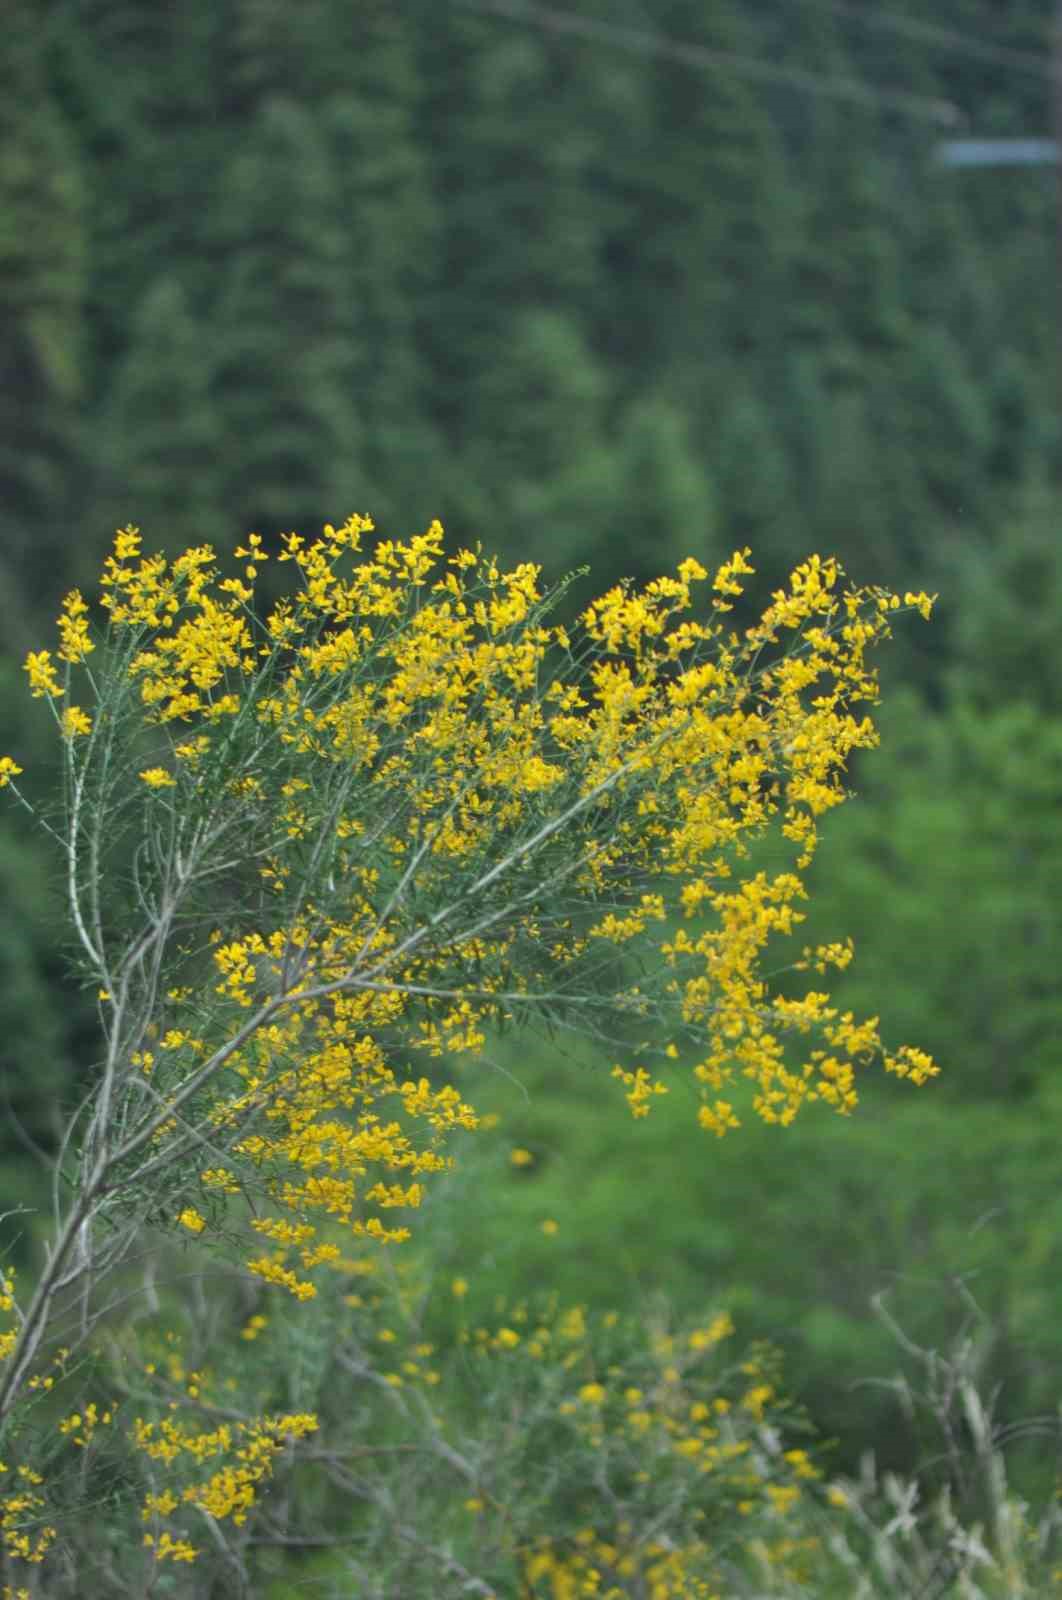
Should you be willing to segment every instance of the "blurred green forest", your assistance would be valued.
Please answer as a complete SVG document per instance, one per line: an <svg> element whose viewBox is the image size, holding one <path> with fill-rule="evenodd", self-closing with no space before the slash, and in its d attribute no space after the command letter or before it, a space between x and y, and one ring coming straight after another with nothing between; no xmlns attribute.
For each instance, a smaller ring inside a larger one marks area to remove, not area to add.
<svg viewBox="0 0 1062 1600"><path fill-rule="evenodd" d="M474 1296L519 1295L543 1281L608 1304L641 1292L730 1305L741 1332L781 1343L797 1390L848 1462L866 1447L909 1465L918 1441L896 1429L889 1397L862 1385L896 1365L868 1298L886 1286L922 1341L945 1340L957 1320L949 1281L964 1275L992 1325L991 1366L1004 1418L1057 1408L1062 1376L1062 992L1062 747L1058 173L1053 166L948 168L935 156L942 138L1048 137L1051 127L1051 0L937 0L930 13L914 0L582 0L563 9L495 0L203 0L8 0L0 63L0 589L5 619L2 746L26 768L28 792L46 797L55 783L46 713L26 698L19 662L48 643L62 593L92 583L117 526L140 525L149 550L319 528L359 510L396 535L442 520L451 540L542 563L549 578L589 563L574 596L751 545L762 595L811 551L837 554L857 580L941 593L932 627L906 629L883 657L882 749L859 758L853 802L827 821L807 934L855 937L858 958L837 991L846 1006L880 1012L886 1037L931 1049L944 1071L927 1089L871 1084L853 1120L808 1113L792 1131L748 1127L722 1144L697 1132L679 1075L646 1126L631 1124L604 1060L535 1037L505 1043L469 1087L500 1126L437 1208L439 1271L467 1274ZM11 807L0 817L0 1212L48 1203L37 1163L96 1048L92 1008L66 977L58 862Z"/></svg>

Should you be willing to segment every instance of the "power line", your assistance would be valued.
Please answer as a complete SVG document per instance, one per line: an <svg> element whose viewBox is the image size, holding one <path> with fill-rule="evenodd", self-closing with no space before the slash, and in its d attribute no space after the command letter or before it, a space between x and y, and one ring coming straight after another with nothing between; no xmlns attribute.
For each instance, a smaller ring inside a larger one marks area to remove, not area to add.
<svg viewBox="0 0 1062 1600"><path fill-rule="evenodd" d="M896 91L873 90L851 78L824 78L799 68L787 67L678 40L654 32L601 21L539 5L530 0L454 0L462 7L557 32L579 35L645 55L654 55L678 61L693 68L724 67L749 77L793 86L807 93L898 110L946 126L954 126L966 120L963 113L952 102Z"/></svg>
<svg viewBox="0 0 1062 1600"><path fill-rule="evenodd" d="M949 28L904 17L877 7L854 3L850 0L796 0L796 3L808 5L847 17L868 28L890 31L931 44L936 44L953 52L1007 66L1015 70L1050 81L1053 75L1049 62L1033 53L978 41Z"/></svg>

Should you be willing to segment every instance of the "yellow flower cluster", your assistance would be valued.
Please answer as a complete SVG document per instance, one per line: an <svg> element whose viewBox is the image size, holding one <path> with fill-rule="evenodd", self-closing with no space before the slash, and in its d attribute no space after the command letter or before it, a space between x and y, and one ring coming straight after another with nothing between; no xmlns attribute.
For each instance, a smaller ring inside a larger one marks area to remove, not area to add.
<svg viewBox="0 0 1062 1600"><path fill-rule="evenodd" d="M178 1493L172 1490L149 1494L142 1505L142 1519L159 1529L161 1522L187 1505L218 1520L230 1519L235 1526L244 1523L256 1502L259 1485L271 1476L275 1459L287 1441L302 1439L318 1429L317 1417L306 1412L263 1417L252 1422L224 1423L210 1431L190 1431L166 1416L156 1424L137 1417L132 1434L135 1447L149 1459L162 1463L167 1469L217 1460L221 1463L205 1478L186 1483ZM193 1545L165 1530L144 1536L144 1544L152 1549L156 1560L190 1561L198 1553Z"/></svg>
<svg viewBox="0 0 1062 1600"><path fill-rule="evenodd" d="M752 564L740 550L713 575L692 558L640 591L623 583L583 610L577 632L551 625L536 566L505 572L480 550L444 555L442 528L361 550L372 521L356 516L312 542L287 533L279 557L298 576L295 591L258 616L253 586L266 554L255 534L238 551L243 576L220 578L213 550L204 544L176 557L144 556L136 528L119 531L101 578L108 660L90 677L88 603L75 590L57 620L65 685L47 649L26 659L31 692L54 700L79 792L91 795L98 750L131 728L142 750L145 727L159 758L139 770L145 824L190 841L219 837L258 899L255 913L231 912L211 936L213 1021L204 1026L192 988L174 989L155 1025L162 1048L130 1052L139 1107L147 1076L161 1110L148 1135L156 1166L188 1135L181 1111L196 1083L195 1119L233 1166L203 1165L199 1183L220 1204L249 1185L269 1201L259 1225L275 1248L246 1258L250 1272L302 1299L316 1293L310 1273L333 1258L328 1229L386 1241L407 1237L393 1213L417 1208L425 1180L449 1164L443 1147L477 1120L456 1089L395 1066L392 1041L429 1059L478 1051L489 1028L595 988L609 971L614 1009L657 1030L647 1047L690 1062L703 1127L720 1135L740 1123L730 1086L749 1079L757 1113L785 1124L809 1101L852 1110L857 1067L872 1059L919 1084L937 1069L919 1050L884 1051L875 1022L838 1014L825 994L777 995L763 977L768 942L795 934L819 816L843 800L846 759L877 737L861 706L877 696L866 657L902 606L929 614L930 597L847 587L838 563L812 556L743 635L724 622ZM741 873L754 843L774 824L792 845L793 870ZM636 1117L666 1088L640 1066L615 1068ZM209 1231L185 1186L169 1213L193 1235ZM844 966L851 947L833 943L791 965ZM622 976L631 954L660 980L652 995ZM92 716L69 698L78 672L98 697ZM698 585L710 594L701 618L691 614ZM181 882L210 881L202 861ZM19 769L3 757L0 784Z"/></svg>
<svg viewBox="0 0 1062 1600"><path fill-rule="evenodd" d="M660 1328L630 1344L631 1330L614 1312L589 1318L580 1305L561 1310L553 1299L534 1309L526 1303L498 1304L499 1323L462 1330L461 1338L471 1358L473 1392L517 1395L539 1427L549 1426L555 1467L573 1462L563 1518L550 1500L555 1528L546 1533L518 1500L499 1499L498 1478L486 1477L461 1504L476 1519L479 1542L504 1529L506 1548L515 1550L524 1600L588 1595L621 1600L634 1593L665 1600L727 1595L725 1560L739 1541L769 1544L777 1574L795 1571L802 1541L793 1534L805 1489L823 1475L805 1448L786 1446L778 1426L786 1403L778 1397L778 1361L770 1350L758 1346L738 1366L719 1363L720 1346L735 1332L729 1314L719 1311L681 1333ZM395 1352L397 1385L417 1384L416 1363L401 1364L401 1342L388 1330L389 1345Z"/></svg>
<svg viewBox="0 0 1062 1600"><path fill-rule="evenodd" d="M21 1320L18 1314L15 1298L15 1274L12 1268L8 1266L0 1280L0 1312L11 1317L11 1326L5 1329L0 1329L0 1361L7 1360L17 1340L18 1326Z"/></svg>
<svg viewBox="0 0 1062 1600"><path fill-rule="evenodd" d="M435 1145L452 1130L475 1127L475 1115L452 1086L399 1077L366 1027L381 1012L387 1021L394 1008L391 998L370 993L354 999L337 997L326 1014L311 1001L291 1008L287 1018L258 1032L253 1053L235 1052L229 1065L246 1088L218 1104L211 1116L218 1129L239 1123L256 1104L268 1104L268 1129L239 1137L233 1148L265 1184L281 1215L254 1224L279 1247L277 1253L248 1260L249 1269L265 1281L280 1285L299 1298L313 1297L313 1285L288 1265L288 1253L296 1252L301 1272L332 1257L332 1248L315 1239L318 1225L304 1219L317 1218L347 1227L354 1235L397 1241L407 1236L406 1228L385 1225L379 1215L364 1210L416 1209L424 1192L417 1179L440 1170L447 1164ZM250 977L244 946L230 945L214 952L219 969L226 973L221 990L242 1007ZM233 1189L229 1175L205 1168L201 1180L207 1188ZM428 1129L427 1143L415 1144L410 1129L419 1122ZM371 1178L372 1171L405 1177L402 1183ZM288 1063L298 1058L297 1073Z"/></svg>
<svg viewBox="0 0 1062 1600"><path fill-rule="evenodd" d="M0 1495L0 1549L5 1555L32 1564L40 1564L59 1535L56 1527L41 1520L46 1501L38 1491L43 1482L42 1476L27 1466L21 1465L15 1470L20 1486ZM0 1462L0 1475L10 1471L5 1463Z"/></svg>
<svg viewBox="0 0 1062 1600"><path fill-rule="evenodd" d="M88 1402L82 1410L75 1412L64 1418L58 1424L60 1433L70 1438L72 1443L78 1448L86 1449L93 1441L98 1426L110 1426L114 1420L114 1407L102 1410L93 1402Z"/></svg>
<svg viewBox="0 0 1062 1600"><path fill-rule="evenodd" d="M626 1096L632 1115L636 1118L644 1117L648 1115L653 1096L668 1093L668 1085L653 1081L646 1069L640 1067L630 1071L617 1064L611 1073L629 1087Z"/></svg>
<svg viewBox="0 0 1062 1600"><path fill-rule="evenodd" d="M722 1593L695 1571L705 1566L708 1548L699 1542L677 1551L659 1540L638 1541L630 1524L620 1524L613 1538L602 1537L592 1528L580 1529L566 1547L546 1538L524 1560L522 1600L580 1600L588 1595L600 1600L626 1600L632 1593L645 1594L651 1600L723 1600Z"/></svg>

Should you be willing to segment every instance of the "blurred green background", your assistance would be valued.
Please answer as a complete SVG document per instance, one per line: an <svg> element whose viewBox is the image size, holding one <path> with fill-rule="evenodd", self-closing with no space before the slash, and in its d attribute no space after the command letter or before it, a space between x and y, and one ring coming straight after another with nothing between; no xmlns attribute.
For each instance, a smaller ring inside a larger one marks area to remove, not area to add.
<svg viewBox="0 0 1062 1600"><path fill-rule="evenodd" d="M8 0L0 63L0 589L5 623L0 747L22 763L31 794L50 790L48 717L24 692L19 661L46 644L63 592L92 582L117 525L139 524L149 550L319 527L363 510L389 535L418 531L439 515L451 540L542 563L549 578L589 562L579 599L627 574L653 577L690 553L709 563L750 544L762 595L812 550L839 555L855 579L941 592L933 626L910 625L883 655L883 749L859 757L853 802L827 820L809 931L856 938L857 961L837 990L846 1005L880 1014L885 1037L930 1048L944 1071L927 1089L870 1083L855 1119L808 1113L788 1132L750 1125L722 1144L698 1132L680 1073L645 1125L632 1123L604 1059L531 1036L503 1043L466 1086L500 1120L431 1211L436 1271L467 1274L483 1300L548 1284L603 1305L644 1293L730 1306L741 1334L782 1344L795 1387L848 1464L866 1447L909 1467L920 1446L881 1387L898 1354L868 1305L879 1288L920 1340L946 1342L963 1310L951 1282L962 1276L990 1320L989 1370L1004 1419L1056 1408L1062 1389L1062 1045L1062 680L1057 659L1062 609L1059 190L1053 164L948 166L941 141L1050 136L1052 0L945 0L852 6L836 0L579 0L565 8L489 0L185 0ZM57 864L10 806L0 818L0 1212L47 1201L38 1166L95 1050L91 1008L66 977Z"/></svg>

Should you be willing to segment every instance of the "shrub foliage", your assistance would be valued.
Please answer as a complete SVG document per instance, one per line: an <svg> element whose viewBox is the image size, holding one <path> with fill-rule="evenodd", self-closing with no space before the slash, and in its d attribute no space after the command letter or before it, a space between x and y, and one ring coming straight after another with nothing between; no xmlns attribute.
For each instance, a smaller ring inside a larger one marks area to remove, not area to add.
<svg viewBox="0 0 1062 1600"><path fill-rule="evenodd" d="M787 1125L810 1102L850 1113L866 1062L922 1084L937 1068L918 1047L885 1048L876 1023L835 1007L817 977L851 961L850 943L807 946L780 964L775 940L797 933L820 816L843 800L847 758L875 741L876 679L866 657L904 607L930 614L930 597L849 586L835 560L808 559L749 627L728 619L751 566L743 550L710 575L695 559L643 587L619 584L562 627L532 565L505 572L480 549L444 554L442 529L362 550L370 520L356 516L311 543L289 533L276 557L297 576L290 595L256 606L255 583L268 554L253 533L224 577L209 546L146 557L136 529L120 531L101 577L98 616L77 590L62 605L58 647L26 658L30 692L50 705L65 761L62 797L35 816L59 850L79 971L98 996L100 1055L55 1161L54 1213L31 1289L4 1278L0 1415L8 1486L0 1526L13 1592L73 1593L91 1563L116 1593L178 1593L188 1568L195 1592L258 1592L278 1551L349 1539L364 1593L412 1594L443 1576L468 1593L581 1593L711 1594L745 1516L781 1519L819 1469L770 1420L778 1389L758 1355L704 1378L700 1365L729 1330L721 1310L691 1331L591 1335L579 1310L517 1308L436 1363L396 1255L424 1194L478 1125L457 1078L490 1033L535 1018L594 1037L639 1118L675 1072L690 1075L702 1130L721 1136L739 1125L744 1098L765 1121ZM442 1462L464 1499L442 1490L433 1531L378 1463L387 1456ZM0 779L24 803L16 758L3 757Z"/></svg>

